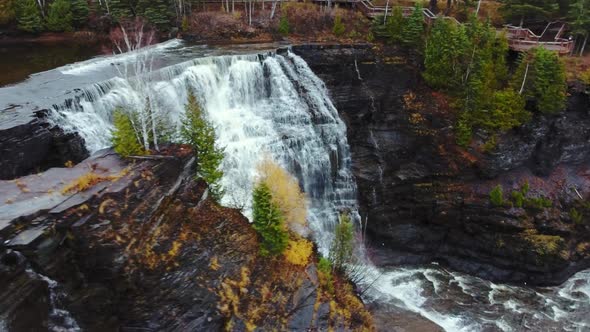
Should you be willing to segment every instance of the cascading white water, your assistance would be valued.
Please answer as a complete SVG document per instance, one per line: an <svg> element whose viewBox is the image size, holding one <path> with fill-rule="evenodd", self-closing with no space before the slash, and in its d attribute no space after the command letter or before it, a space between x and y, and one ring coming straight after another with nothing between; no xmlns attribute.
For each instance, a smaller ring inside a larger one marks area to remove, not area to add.
<svg viewBox="0 0 590 332"><path fill-rule="evenodd" d="M53 121L64 129L78 132L85 140L90 151L110 146L111 114L116 107L141 109L148 97L173 126L178 126L183 115L188 89L193 89L218 133L218 145L225 148L225 158L222 165L224 173L222 184L227 194L222 198L222 204L244 207L244 212L248 217L252 188L256 175L256 167L267 154L297 177L310 199L309 223L320 249L326 254L331 238L331 227L341 209L356 209L356 190L350 169L350 156L346 136L346 129L330 99L322 81L317 78L301 58L291 53L282 56L278 54L212 57L199 59L167 68L141 78L144 84L134 84L127 79L117 78L86 88L79 103L69 103L57 108ZM137 86L148 87L138 91Z"/></svg>
<svg viewBox="0 0 590 332"><path fill-rule="evenodd" d="M310 199L310 223L315 239L323 253L327 253L338 212L343 209L356 210L356 187L350 168L350 156L345 127L331 101L324 85L301 58L291 53L278 54L207 57L165 68L141 78L144 84L132 84L128 78L116 78L84 88L79 101L58 106L52 120L64 129L78 132L85 140L89 150L94 151L110 145L111 115L115 107L142 108L146 98L165 115L171 125L178 125L183 113L187 88L194 88L208 116L217 129L219 145L224 147L226 156L222 166L225 174L222 183L226 190L222 204L244 207L244 211L249 214L250 196L258 162L268 154L297 177ZM364 294L366 300L387 302L418 313L442 326L448 331L518 331L525 327L535 331L555 330L590 331L590 323L584 313L590 311L590 272L581 272L560 287L537 289L499 285L465 275L445 271L436 267L379 269L369 265L365 270L368 290ZM137 92L137 86L149 88ZM82 67L75 72L83 73Z"/></svg>

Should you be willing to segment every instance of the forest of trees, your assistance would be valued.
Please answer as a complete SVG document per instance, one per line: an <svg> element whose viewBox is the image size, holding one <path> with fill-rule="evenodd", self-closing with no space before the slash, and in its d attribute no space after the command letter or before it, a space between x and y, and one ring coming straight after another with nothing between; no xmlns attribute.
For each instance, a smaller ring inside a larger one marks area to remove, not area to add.
<svg viewBox="0 0 590 332"><path fill-rule="evenodd" d="M188 29L191 14L200 2L196 0L5 0L0 5L0 25L12 24L22 31L37 33L43 31L68 31L82 29L105 29L121 20L141 17L160 31L168 31L173 27ZM519 25L560 20L569 22L571 36L575 38L578 52L583 52L590 36L590 0L502 0L494 11L503 18L503 22ZM281 13L282 10L276 10L276 3L264 7L263 0L246 0L238 6L246 12L240 15L248 24L252 24L254 10L265 8L271 11L269 19L277 18L278 30L283 34L288 34L293 28ZM429 0L430 7L437 13L439 5L444 6L446 14L460 15L460 20L466 19L474 11L479 12L481 1L475 0ZM344 30L340 16L334 18L333 34L342 36ZM234 1L226 0L221 7L221 11L234 13L238 7ZM405 38L414 39L409 33L404 33ZM415 30L414 36L419 36L419 30ZM393 16L402 14L394 11ZM396 30L395 25L387 28ZM417 24L414 28L421 28Z"/></svg>
<svg viewBox="0 0 590 332"><path fill-rule="evenodd" d="M481 130L489 138L484 149L492 149L495 145L497 134L522 125L531 119L533 113L553 114L565 110L567 93L565 69L562 61L556 53L539 48L521 54L513 70L509 70L508 57L508 42L505 36L497 33L497 29L490 22L471 15L463 25L451 20L436 20L429 30L419 30L423 22L413 19L414 14L405 19L399 10L394 10L391 16L384 20L376 20L374 31L388 42L411 48L423 58L424 64L423 77L428 85L447 94L458 112L456 131L458 143L465 146L470 143L474 130ZM419 5L413 13L421 12Z"/></svg>
<svg viewBox="0 0 590 332"><path fill-rule="evenodd" d="M94 21L106 19L113 24L121 20L141 17L159 30L166 31L181 24L186 15L192 11L192 6L197 0L71 0L6 0L0 4L0 25L14 24L18 29L27 32L36 33L43 31L69 31L102 25Z"/></svg>

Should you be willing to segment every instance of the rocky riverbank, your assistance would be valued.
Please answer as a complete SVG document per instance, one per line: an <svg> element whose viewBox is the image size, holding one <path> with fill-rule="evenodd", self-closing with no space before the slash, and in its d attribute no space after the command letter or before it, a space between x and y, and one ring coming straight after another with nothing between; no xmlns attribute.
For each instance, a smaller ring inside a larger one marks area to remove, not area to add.
<svg viewBox="0 0 590 332"><path fill-rule="evenodd" d="M0 211L2 221L0 255L0 327L14 332L78 327L86 331L187 331L248 330L371 329L372 319L346 281L336 277L331 293L322 287L314 262L302 267L259 255L257 235L244 216L237 210L221 207L208 197L206 184L193 180L194 161L189 150L173 146L161 156L154 156L128 163L106 149L72 168L54 168L40 175L33 175L14 181L0 181L0 191L6 199Z"/></svg>
<svg viewBox="0 0 590 332"><path fill-rule="evenodd" d="M541 285L559 284L577 271L590 267L590 213L585 202L590 190L590 101L588 95L572 85L567 111L554 116L535 115L531 123L500 136L494 149L484 150L485 142L477 136L473 144L467 149L455 145L454 116L445 97L425 87L415 56L396 49L372 48L366 45L347 47L310 45L294 47L294 52L304 57L314 71L324 80L341 115L347 124L354 171L359 189L362 217L368 219L368 234L375 252L374 261L379 264L419 264L437 261L454 269L500 282L525 282ZM499 184L504 192L502 205L496 206L490 202L490 193ZM523 203L516 203L512 192L521 192Z"/></svg>

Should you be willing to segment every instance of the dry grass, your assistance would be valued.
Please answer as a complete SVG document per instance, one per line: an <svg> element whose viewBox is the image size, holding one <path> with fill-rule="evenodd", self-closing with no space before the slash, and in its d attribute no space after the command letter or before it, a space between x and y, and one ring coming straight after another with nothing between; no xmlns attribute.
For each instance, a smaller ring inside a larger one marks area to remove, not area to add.
<svg viewBox="0 0 590 332"><path fill-rule="evenodd" d="M579 79L590 85L590 55L587 55L583 57L573 56L568 56L562 57L562 61L564 62L566 71L566 76L568 81L575 81Z"/></svg>
<svg viewBox="0 0 590 332"><path fill-rule="evenodd" d="M61 192L64 194L75 193L85 191L89 189L99 183L106 181L110 181L115 178L112 176L106 176L97 174L93 172L89 172L85 174L74 180L63 188Z"/></svg>
<svg viewBox="0 0 590 332"><path fill-rule="evenodd" d="M98 174L93 171L87 173L74 180L64 187L61 191L62 194L76 193L85 191L102 182L109 181L113 182L116 181L129 173L129 169L124 169L119 173L115 175L106 175Z"/></svg>

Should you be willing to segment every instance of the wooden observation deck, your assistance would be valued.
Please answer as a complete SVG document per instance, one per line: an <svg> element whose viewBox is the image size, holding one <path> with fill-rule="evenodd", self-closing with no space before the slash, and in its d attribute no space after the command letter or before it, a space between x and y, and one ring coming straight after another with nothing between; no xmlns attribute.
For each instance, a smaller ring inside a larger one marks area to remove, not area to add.
<svg viewBox="0 0 590 332"><path fill-rule="evenodd" d="M568 54L573 50L574 44L573 40L562 38L562 36L565 30L566 24L561 22L550 22L546 27L541 35L537 35L529 29L510 25L506 25L505 29L510 48L515 51L521 52L529 50L536 47L542 47L549 50L558 52L560 54Z"/></svg>

